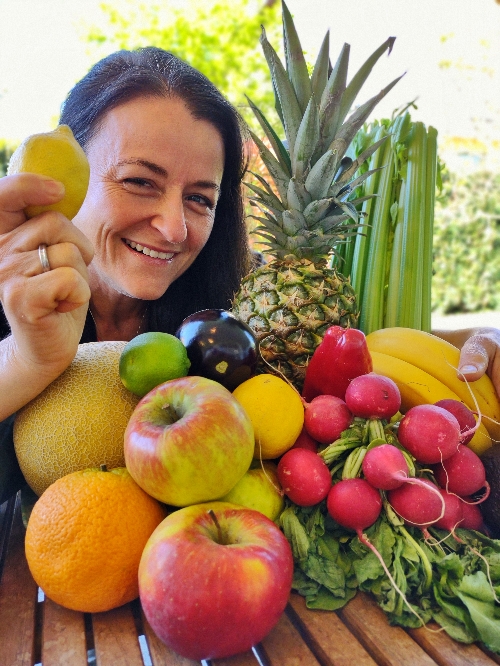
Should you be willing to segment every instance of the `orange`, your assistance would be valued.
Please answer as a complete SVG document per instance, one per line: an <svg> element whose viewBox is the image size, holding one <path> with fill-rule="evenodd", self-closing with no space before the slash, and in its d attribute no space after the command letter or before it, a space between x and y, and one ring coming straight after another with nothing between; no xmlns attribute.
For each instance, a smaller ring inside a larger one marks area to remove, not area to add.
<svg viewBox="0 0 500 666"><path fill-rule="evenodd" d="M35 581L49 598L66 608L89 613L106 611L131 601L138 596L138 568L143 549L152 532L166 516L166 511L160 503L145 493L135 482L125 468L117 468L109 471L90 469L74 472L59 479L46 489L34 506L27 526L25 546L28 565Z"/></svg>

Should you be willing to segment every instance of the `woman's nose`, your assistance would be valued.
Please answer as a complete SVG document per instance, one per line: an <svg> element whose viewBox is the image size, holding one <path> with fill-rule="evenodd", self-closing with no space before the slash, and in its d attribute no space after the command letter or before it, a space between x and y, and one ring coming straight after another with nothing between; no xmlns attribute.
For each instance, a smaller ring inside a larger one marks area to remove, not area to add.
<svg viewBox="0 0 500 666"><path fill-rule="evenodd" d="M173 197L169 197L163 204L161 210L158 210L152 219L151 226L158 230L164 237L168 241L173 244L179 244L186 240L187 234L187 228L183 203L182 198L179 200Z"/></svg>

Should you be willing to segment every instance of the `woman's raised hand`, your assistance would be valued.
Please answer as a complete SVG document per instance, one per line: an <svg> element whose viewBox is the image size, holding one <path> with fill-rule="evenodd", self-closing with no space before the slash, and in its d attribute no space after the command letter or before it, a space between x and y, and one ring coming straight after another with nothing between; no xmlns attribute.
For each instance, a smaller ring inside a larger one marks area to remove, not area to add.
<svg viewBox="0 0 500 666"><path fill-rule="evenodd" d="M93 249L88 239L62 214L50 211L27 220L23 210L28 205L49 204L61 200L65 192L62 184L42 176L25 173L0 178L0 299L12 331L8 352L9 359L19 365L36 370L50 382L70 364L77 350L84 324L90 296L87 269L93 255ZM39 251L40 244L46 244L48 266L42 266L43 253Z"/></svg>

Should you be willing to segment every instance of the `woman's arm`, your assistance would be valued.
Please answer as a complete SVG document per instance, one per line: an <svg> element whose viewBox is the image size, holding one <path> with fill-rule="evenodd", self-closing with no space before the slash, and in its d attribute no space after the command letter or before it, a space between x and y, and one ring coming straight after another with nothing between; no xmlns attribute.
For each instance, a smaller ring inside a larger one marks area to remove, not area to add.
<svg viewBox="0 0 500 666"><path fill-rule="evenodd" d="M476 380L486 373L491 378L497 393L500 397L500 330L492 327L474 327L476 328L461 329L452 331L440 330L433 331L434 334L448 341L461 350L458 372L460 378L471 382Z"/></svg>
<svg viewBox="0 0 500 666"><path fill-rule="evenodd" d="M12 335L0 342L0 420L4 419L37 395L71 363L78 347L90 296L87 274L87 265L92 257L92 248L88 240L70 221L60 214L52 211L27 220L22 210L29 204L46 204L60 200L65 192L55 181L36 175L27 173L0 178L0 298ZM41 243L46 243L50 269L44 272L38 249Z"/></svg>

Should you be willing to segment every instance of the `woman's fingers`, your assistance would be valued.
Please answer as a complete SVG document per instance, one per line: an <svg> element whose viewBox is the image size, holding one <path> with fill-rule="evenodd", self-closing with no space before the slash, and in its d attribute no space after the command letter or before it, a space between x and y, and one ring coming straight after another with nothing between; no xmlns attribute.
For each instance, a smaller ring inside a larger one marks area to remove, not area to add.
<svg viewBox="0 0 500 666"><path fill-rule="evenodd" d="M68 312L88 303L90 296L90 288L87 280L78 270L64 266L29 278L21 278L10 282L3 295L6 309L15 313L15 319L21 320L23 324L32 325L55 312Z"/></svg>
<svg viewBox="0 0 500 666"><path fill-rule="evenodd" d="M463 345L461 351L458 371L461 378L471 382L480 378L483 374L487 373L492 380L498 395L500 395L500 330L492 328L476 331Z"/></svg>
<svg viewBox="0 0 500 666"><path fill-rule="evenodd" d="M29 260L30 266L25 273L27 277L32 277L49 271L53 271L60 268L67 267L77 270L84 279L88 280L88 275L87 266L79 249L74 243L66 242L45 247L46 256L48 263L48 271L45 271L42 263L39 249L33 251L29 253Z"/></svg>
<svg viewBox="0 0 500 666"><path fill-rule="evenodd" d="M29 205L45 205L58 202L63 198L65 190L63 184L50 178L36 174L28 173L20 173L0 179L0 234L6 233L14 229L25 221L24 209Z"/></svg>
<svg viewBox="0 0 500 666"><path fill-rule="evenodd" d="M0 259L5 258L9 255L16 254L38 250L39 244L44 243L49 247L64 243L73 243L78 249L84 261L88 266L93 256L93 248L88 238L74 225L60 213L53 211L47 211L27 221L10 231L0 235Z"/></svg>

